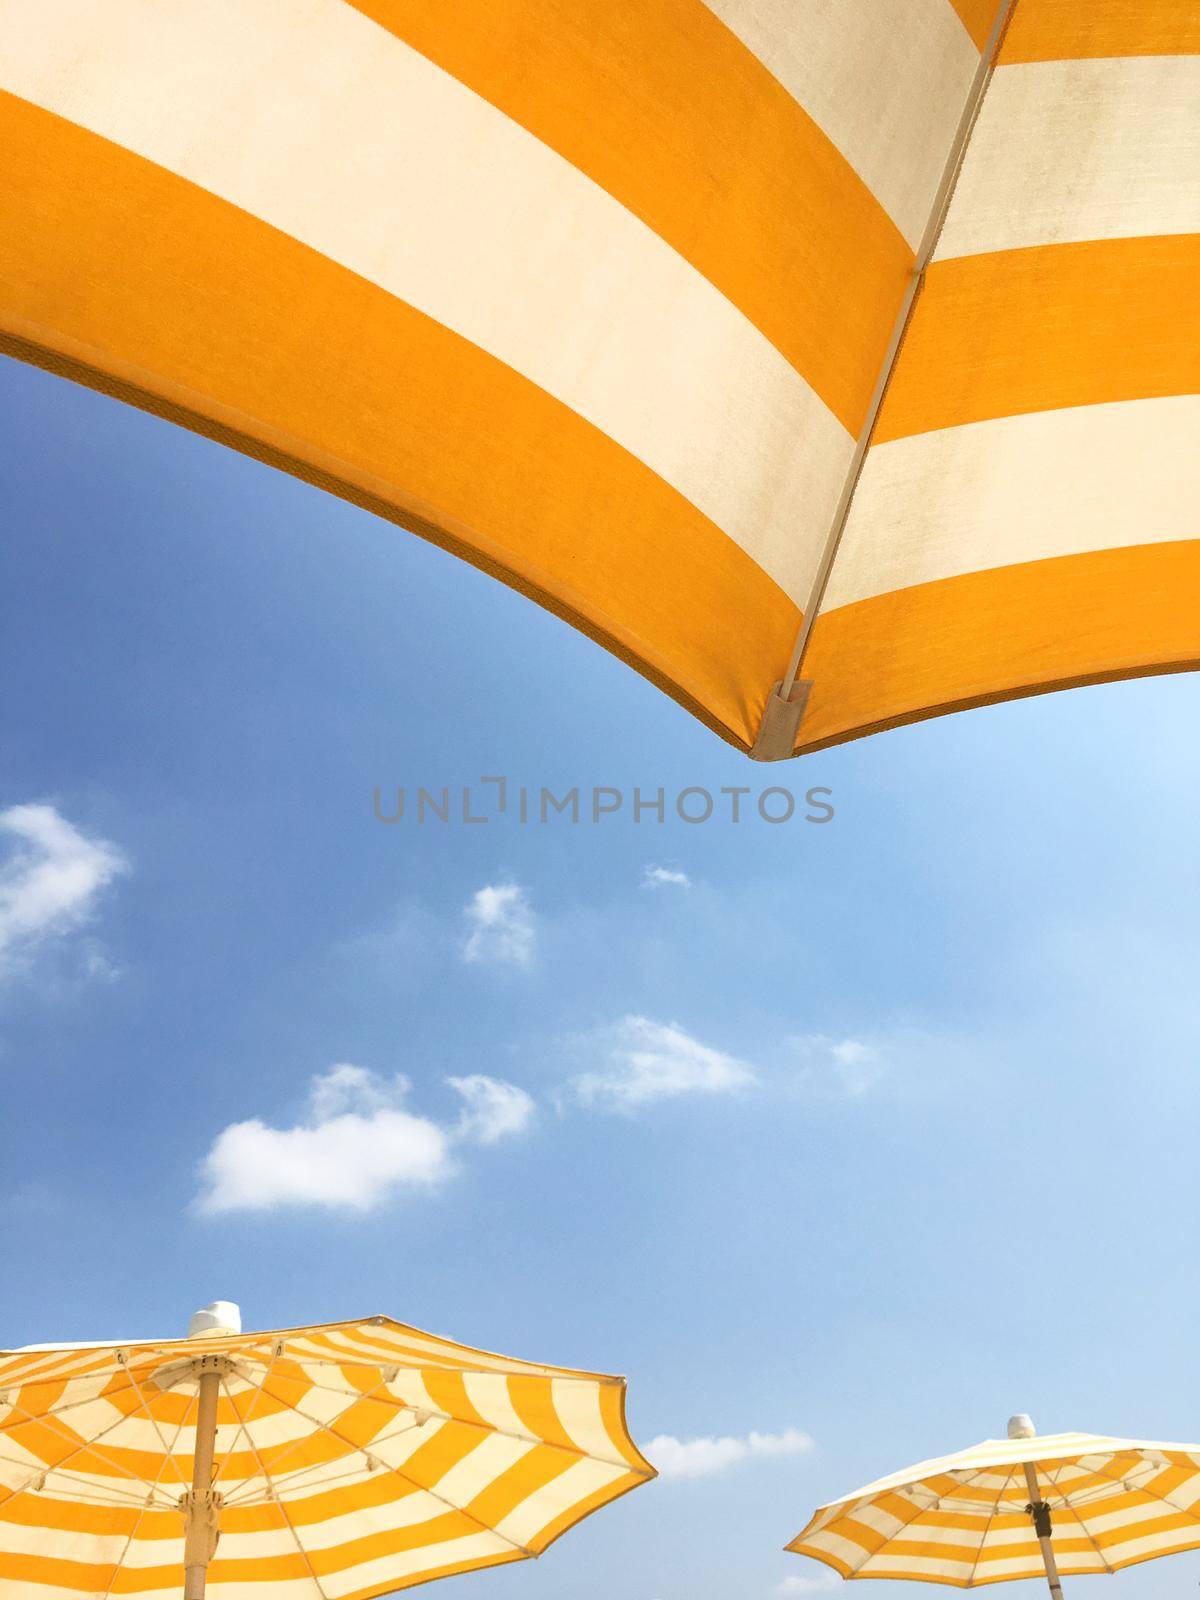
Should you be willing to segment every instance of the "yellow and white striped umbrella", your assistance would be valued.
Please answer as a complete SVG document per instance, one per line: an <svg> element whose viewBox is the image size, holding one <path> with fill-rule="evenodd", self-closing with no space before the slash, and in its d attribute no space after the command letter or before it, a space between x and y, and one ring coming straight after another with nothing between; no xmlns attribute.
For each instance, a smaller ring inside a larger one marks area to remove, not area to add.
<svg viewBox="0 0 1200 1600"><path fill-rule="evenodd" d="M735 745L774 758L970 704L1200 662L1200 183L1200 7L1188 0L183 0L0 0L0 348L116 394L315 482L432 539L536 598L628 660Z"/></svg>
<svg viewBox="0 0 1200 1600"><path fill-rule="evenodd" d="M1076 1433L1036 1436L1027 1416L1013 1417L1006 1440L988 1440L955 1454L916 1464L820 1508L787 1549L825 1562L844 1577L920 1580L966 1587L1046 1575L1053 1594L1060 1594L1059 1575L1106 1573L1147 1560L1200 1547L1200 1445L1147 1442Z"/></svg>
<svg viewBox="0 0 1200 1600"><path fill-rule="evenodd" d="M239 1333L236 1308L219 1303L192 1320L198 1332L189 1339L33 1348L0 1354L0 1595L6 1600L78 1600L82 1597L204 1595L206 1581L219 1600L362 1600L423 1581L536 1556L583 1516L655 1476L625 1429L623 1379L512 1360L428 1335L385 1317L266 1333Z"/></svg>

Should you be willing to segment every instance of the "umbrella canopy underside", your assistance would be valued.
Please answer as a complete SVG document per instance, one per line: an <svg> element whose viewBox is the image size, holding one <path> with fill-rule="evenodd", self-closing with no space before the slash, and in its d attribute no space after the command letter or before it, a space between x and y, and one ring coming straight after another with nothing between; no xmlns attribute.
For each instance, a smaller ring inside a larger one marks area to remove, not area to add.
<svg viewBox="0 0 1200 1600"><path fill-rule="evenodd" d="M44 0L0 7L0 350L93 385L300 476L435 541L543 603L632 664L740 749L753 747L773 687L799 659L808 698L775 753L805 751L963 706L1200 663L1200 296L1200 12L1186 0L626 0L622 3L446 0Z"/></svg>
<svg viewBox="0 0 1200 1600"><path fill-rule="evenodd" d="M1200 1445L1163 1444L1065 1433L1028 1440L989 1441L954 1455L916 1465L819 1509L788 1549L823 1561L846 1578L910 1579L969 1587L993 1582L1045 1576L1043 1557L1028 1512L1030 1496L1024 1463L1034 1462L1039 1496L1051 1507L1053 1551L1062 1576L1110 1572L1152 1558L1200 1547Z"/></svg>
<svg viewBox="0 0 1200 1600"><path fill-rule="evenodd" d="M273 1600L359 1600L430 1579L538 1555L577 1520L654 1475L626 1432L623 1379L516 1361L433 1337L383 1318L292 1331L0 1353L0 1596L7 1600L179 1595L183 1557L181 1498L191 1484L197 1415L196 1361L210 1355L221 1362L214 1486L221 1498L220 1540L207 1580L222 1600L251 1600L268 1590Z"/></svg>

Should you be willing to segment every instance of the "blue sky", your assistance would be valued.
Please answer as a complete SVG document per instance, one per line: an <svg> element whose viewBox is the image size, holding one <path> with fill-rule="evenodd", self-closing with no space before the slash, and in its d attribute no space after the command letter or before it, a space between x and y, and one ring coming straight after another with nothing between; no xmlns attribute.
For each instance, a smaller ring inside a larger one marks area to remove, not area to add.
<svg viewBox="0 0 1200 1600"><path fill-rule="evenodd" d="M628 1373L634 1436L673 1473L590 1520L536 1562L444 1583L443 1595L715 1600L802 1593L822 1569L781 1551L818 1502L914 1460L1001 1433L1011 1411L1030 1410L1041 1429L1200 1439L1196 1375L1196 829L1198 680L1185 676L1098 688L957 716L772 769L752 767L626 668L523 599L397 529L226 450L40 372L0 365L0 701L0 1083L0 1238L5 1264L1 1343L181 1333L196 1305L235 1298L250 1326L276 1326L378 1312L522 1357ZM829 788L833 821L704 823L613 816L600 822L378 823L372 791L477 787L484 773L537 789ZM1200 1558L1183 1556L1117 1575L1105 1593L1168 1597L1195 1586Z"/></svg>

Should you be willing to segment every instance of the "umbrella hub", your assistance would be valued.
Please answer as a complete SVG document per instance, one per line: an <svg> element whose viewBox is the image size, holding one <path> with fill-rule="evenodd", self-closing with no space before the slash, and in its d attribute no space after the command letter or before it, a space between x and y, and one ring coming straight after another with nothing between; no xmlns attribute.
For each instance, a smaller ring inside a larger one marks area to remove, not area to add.
<svg viewBox="0 0 1200 1600"><path fill-rule="evenodd" d="M185 1386L198 1386L205 1374L215 1374L218 1378L226 1381L234 1377L243 1378L247 1377L247 1369L231 1357L220 1353L208 1353L203 1355L189 1357L166 1364L153 1372L152 1377L157 1387L161 1390Z"/></svg>

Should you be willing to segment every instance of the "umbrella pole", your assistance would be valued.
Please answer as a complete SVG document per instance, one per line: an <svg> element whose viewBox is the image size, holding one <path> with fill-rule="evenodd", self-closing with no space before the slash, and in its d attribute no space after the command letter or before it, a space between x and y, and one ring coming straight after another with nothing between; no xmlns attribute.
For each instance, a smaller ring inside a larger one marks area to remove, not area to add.
<svg viewBox="0 0 1200 1600"><path fill-rule="evenodd" d="M192 1488L182 1498L185 1528L184 1570L184 1600L204 1600L207 1568L216 1547L221 1496L212 1486L216 1428L216 1415L222 1369L218 1359L203 1356L199 1361L198 1400Z"/></svg>
<svg viewBox="0 0 1200 1600"><path fill-rule="evenodd" d="M1062 1600L1062 1589L1052 1545L1052 1527L1050 1506L1041 1498L1035 1468L1031 1463L1024 1463L1024 1472L1030 1500L1025 1509L1032 1521L1039 1541L1049 1587L1054 1600Z"/></svg>

